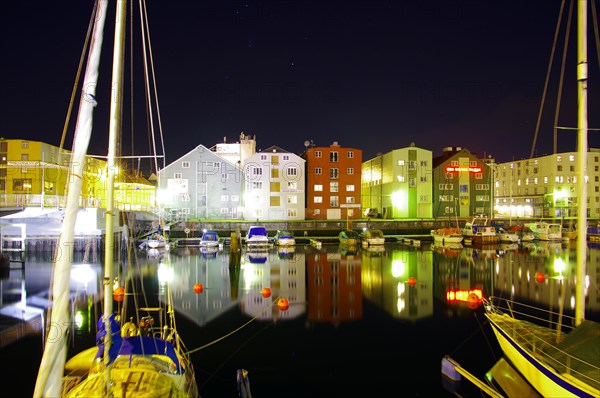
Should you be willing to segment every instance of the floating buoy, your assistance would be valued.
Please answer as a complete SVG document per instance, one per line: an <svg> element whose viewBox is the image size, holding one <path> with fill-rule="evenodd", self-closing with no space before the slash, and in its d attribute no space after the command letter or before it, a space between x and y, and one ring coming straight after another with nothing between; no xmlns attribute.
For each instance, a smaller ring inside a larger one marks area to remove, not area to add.
<svg viewBox="0 0 600 398"><path fill-rule="evenodd" d="M411 286L411 287L416 285L416 278L414 277L409 277L408 280L408 285Z"/></svg>
<svg viewBox="0 0 600 398"><path fill-rule="evenodd" d="M202 293L203 291L203 285L200 283L196 283L193 288L195 293L198 294Z"/></svg>
<svg viewBox="0 0 600 398"><path fill-rule="evenodd" d="M263 287L265 288L262 288L261 293L264 298L267 298L271 296L271 289L267 287Z"/></svg>
<svg viewBox="0 0 600 398"><path fill-rule="evenodd" d="M545 277L544 273L540 272L538 272L535 274L535 278L536 282L541 283L543 283L545 281Z"/></svg>
<svg viewBox="0 0 600 398"><path fill-rule="evenodd" d="M478 308L481 303L481 301L478 295L474 293L470 293L467 298L467 305L470 309L474 309Z"/></svg>
<svg viewBox="0 0 600 398"><path fill-rule="evenodd" d="M282 311L286 311L289 307L289 303L287 299L283 298L282 298L278 300L278 308Z"/></svg>
<svg viewBox="0 0 600 398"><path fill-rule="evenodd" d="M117 287L113 292L113 296L114 300L118 302L122 302L124 299L125 292L123 287Z"/></svg>

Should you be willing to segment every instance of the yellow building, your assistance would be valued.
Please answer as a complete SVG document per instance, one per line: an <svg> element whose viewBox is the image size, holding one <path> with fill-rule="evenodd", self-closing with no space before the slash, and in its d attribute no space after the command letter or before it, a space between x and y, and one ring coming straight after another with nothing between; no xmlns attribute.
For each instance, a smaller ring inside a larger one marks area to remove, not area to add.
<svg viewBox="0 0 600 398"><path fill-rule="evenodd" d="M8 139L0 138L0 207L21 207L64 208L66 201L66 188L70 177L71 163L71 152L43 142L18 139ZM145 179L117 173L115 188L115 208L122 210L152 210L155 206L155 187ZM87 156L82 178L83 182L80 203L81 208L105 208L107 191L106 180L106 161Z"/></svg>

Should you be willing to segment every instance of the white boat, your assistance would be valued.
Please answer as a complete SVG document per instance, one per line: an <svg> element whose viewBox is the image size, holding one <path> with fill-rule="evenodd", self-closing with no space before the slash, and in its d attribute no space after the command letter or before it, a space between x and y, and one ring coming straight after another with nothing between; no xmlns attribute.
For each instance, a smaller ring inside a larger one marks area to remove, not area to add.
<svg viewBox="0 0 600 398"><path fill-rule="evenodd" d="M554 240L562 241L562 225L559 223L553 223L542 221L539 222L524 224L534 233L535 239L547 241L556 241Z"/></svg>
<svg viewBox="0 0 600 398"><path fill-rule="evenodd" d="M245 242L248 249L267 249L271 247L271 243L268 237L268 233L265 227L259 226L251 226L248 230L245 238Z"/></svg>
<svg viewBox="0 0 600 398"><path fill-rule="evenodd" d="M585 232L577 235L577 255L574 275L562 275L571 269L569 265L561 268L556 277L535 279L540 283L556 283L559 290L559 303L561 307L558 313L499 297L490 297L484 301L485 315L490 322L494 334L505 356L541 397L600 397L600 323L585 319L586 284L587 280L586 267L587 245ZM584 182L587 159L587 64L586 44L587 1L583 0L577 2L579 23L578 36L578 104L579 108L578 129L578 156L576 170L578 179ZM564 296L571 296L571 289L567 295L565 286L570 280L574 287L575 317L564 315ZM578 218L577 231L585 231L587 208L586 200L579 200L577 213L584 216ZM586 184L578 184L580 198L586 198Z"/></svg>
<svg viewBox="0 0 600 398"><path fill-rule="evenodd" d="M382 245L385 243L385 239L383 231L379 229L367 229L360 234L360 237L363 247L368 246L378 245Z"/></svg>
<svg viewBox="0 0 600 398"><path fill-rule="evenodd" d="M504 229L498 229L497 231L498 239L500 242L509 243L516 243L520 242L520 238L518 234L515 232Z"/></svg>
<svg viewBox="0 0 600 398"><path fill-rule="evenodd" d="M519 241L522 243L527 242L531 242L535 240L535 235L527 226L521 225L514 225L507 228L508 231L516 233L519 237Z"/></svg>
<svg viewBox="0 0 600 398"><path fill-rule="evenodd" d="M277 230L274 237L274 241L277 246L294 246L296 243L295 237L293 232L289 230Z"/></svg>
<svg viewBox="0 0 600 398"><path fill-rule="evenodd" d="M476 216L471 220L466 222L464 227L462 229L462 234L465 242L469 242L473 244L491 244L499 242L495 227L491 225L490 221L487 216Z"/></svg>
<svg viewBox="0 0 600 398"><path fill-rule="evenodd" d="M463 234L460 228L439 228L430 231L431 235L435 243L440 243L443 245L451 243L462 243L464 238Z"/></svg>
<svg viewBox="0 0 600 398"><path fill-rule="evenodd" d="M218 233L216 231L209 230L205 231L204 231L201 237L200 243L200 247L204 248L215 247L219 248L220 241Z"/></svg>
<svg viewBox="0 0 600 398"><path fill-rule="evenodd" d="M106 229L104 275L105 280L103 300L103 315L98 322L97 345L81 352L66 362L68 337L72 332L69 326L74 324L69 311L70 276L75 224L82 187L81 178L71 178L68 187L66 208L58 245L64 249L70 248L71 255L57 256L53 267L52 308L50 321L56 325L61 325L63 336L47 336L34 392L34 397L136 397L165 396L187 398L194 398L198 395L193 366L175 327L171 296L167 298L165 308L138 308L146 315L139 318L139 324L134 326L130 321L121 328L119 319L128 319L113 311L113 300L120 301L127 297L125 289L119 286L113 291L115 282L120 280L113 275L114 243L114 228L115 214L114 201L116 145L121 128L121 118L122 90L115 89L122 86L125 33L127 17L127 1L118 1L115 15L114 54L112 85L113 89L110 101L110 122L107 164L108 175L107 182ZM108 1L96 2L93 18L93 37L83 84L86 96L80 103L71 162L73 175L83 175L81 168L87 164L86 155L92 128L92 117L95 104L95 90L98 79L98 68ZM155 311L159 312L158 322L149 314ZM167 295L172 294L167 286Z"/></svg>

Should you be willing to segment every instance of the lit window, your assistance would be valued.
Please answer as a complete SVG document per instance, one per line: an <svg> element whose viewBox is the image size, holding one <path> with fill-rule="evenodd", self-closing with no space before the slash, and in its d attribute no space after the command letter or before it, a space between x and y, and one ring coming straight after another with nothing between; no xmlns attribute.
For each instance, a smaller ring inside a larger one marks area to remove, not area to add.
<svg viewBox="0 0 600 398"><path fill-rule="evenodd" d="M314 203L323 203L323 198L320 196L315 196L314 199Z"/></svg>
<svg viewBox="0 0 600 398"><path fill-rule="evenodd" d="M315 191L323 191L323 185L317 184L319 185L315 185L314 188Z"/></svg>

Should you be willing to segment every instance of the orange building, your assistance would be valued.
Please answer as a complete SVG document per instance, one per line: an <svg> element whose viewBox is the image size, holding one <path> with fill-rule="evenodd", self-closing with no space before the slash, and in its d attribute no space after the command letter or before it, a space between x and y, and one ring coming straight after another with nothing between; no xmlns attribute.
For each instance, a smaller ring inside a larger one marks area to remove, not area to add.
<svg viewBox="0 0 600 398"><path fill-rule="evenodd" d="M309 145L301 157L306 160L306 215L306 219L325 219L330 220L341 219L352 219L361 218L361 182L362 150L358 149L341 147L336 141L328 147L317 147Z"/></svg>

